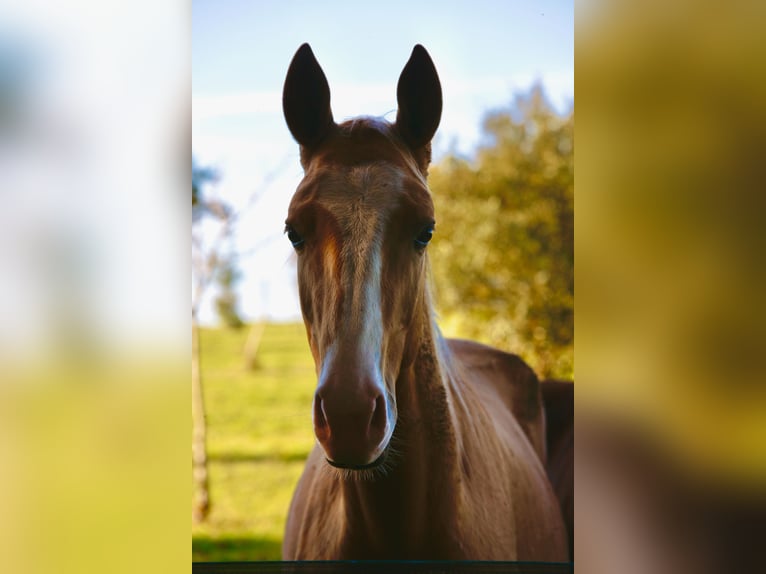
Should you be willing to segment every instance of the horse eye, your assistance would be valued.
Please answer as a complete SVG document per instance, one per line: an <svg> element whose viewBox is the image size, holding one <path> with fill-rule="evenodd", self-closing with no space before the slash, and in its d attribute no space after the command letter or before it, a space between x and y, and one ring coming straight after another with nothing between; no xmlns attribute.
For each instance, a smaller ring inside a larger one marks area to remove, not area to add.
<svg viewBox="0 0 766 574"><path fill-rule="evenodd" d="M305 240L290 226L286 226L285 231L289 239L293 246L293 247L297 249L303 245Z"/></svg>
<svg viewBox="0 0 766 574"><path fill-rule="evenodd" d="M423 248L427 246L432 237L434 229L434 225L432 224L426 227L417 235L415 239L415 243L416 247Z"/></svg>

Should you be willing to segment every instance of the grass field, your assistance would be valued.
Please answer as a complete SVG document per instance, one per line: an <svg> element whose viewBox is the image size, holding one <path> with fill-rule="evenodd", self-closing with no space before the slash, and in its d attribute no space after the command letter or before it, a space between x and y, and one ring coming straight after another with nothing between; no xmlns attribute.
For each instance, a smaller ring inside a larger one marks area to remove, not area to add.
<svg viewBox="0 0 766 574"><path fill-rule="evenodd" d="M302 324L274 325L266 325L257 356L257 367L251 370L246 368L243 351L249 330L203 329L200 335L201 365L207 415L211 511L205 523L192 525L192 560L200 561L279 560L284 526L290 499L314 439L311 418L311 404L316 382L313 363Z"/></svg>

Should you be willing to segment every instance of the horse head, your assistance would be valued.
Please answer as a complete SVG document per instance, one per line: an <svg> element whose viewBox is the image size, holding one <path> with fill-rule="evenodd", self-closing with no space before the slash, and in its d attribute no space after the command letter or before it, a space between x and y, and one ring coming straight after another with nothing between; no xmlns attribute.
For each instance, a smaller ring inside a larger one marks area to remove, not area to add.
<svg viewBox="0 0 766 574"><path fill-rule="evenodd" d="M289 130L299 144L304 176L290 203L285 231L297 254L298 279L301 308L318 376L313 408L314 431L329 463L342 468L356 469L373 467L383 462L397 421L396 382L401 372L412 364L419 329L424 328L427 269L426 249L434 229L434 209L426 181L432 138L439 124L442 106L441 86L433 63L423 46L416 45L399 78L397 90L398 112L394 124L380 118L363 117L336 124L331 113L329 84L308 43L300 47L290 65L284 85L283 110Z"/></svg>

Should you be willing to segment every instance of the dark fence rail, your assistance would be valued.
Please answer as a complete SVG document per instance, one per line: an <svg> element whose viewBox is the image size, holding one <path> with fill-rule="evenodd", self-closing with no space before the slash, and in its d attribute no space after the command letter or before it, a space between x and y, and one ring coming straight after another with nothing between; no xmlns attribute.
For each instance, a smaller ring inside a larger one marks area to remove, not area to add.
<svg viewBox="0 0 766 574"><path fill-rule="evenodd" d="M450 573L471 574L567 574L575 572L573 563L508 562L469 561L465 562L435 561L301 561L293 562L200 562L192 564L192 574L294 574L312 573L333 574L356 573L385 574L390 573L403 574L446 574Z"/></svg>

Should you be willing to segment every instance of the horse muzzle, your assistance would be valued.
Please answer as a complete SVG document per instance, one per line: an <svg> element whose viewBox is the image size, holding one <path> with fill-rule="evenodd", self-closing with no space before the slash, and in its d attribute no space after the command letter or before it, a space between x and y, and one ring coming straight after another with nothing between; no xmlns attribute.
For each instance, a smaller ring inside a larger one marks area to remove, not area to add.
<svg viewBox="0 0 766 574"><path fill-rule="evenodd" d="M330 464L339 468L359 469L370 468L380 463L390 438L389 409L383 393L374 385L368 385L351 393L341 391L332 385L324 384L318 388L314 398L314 428L315 434Z"/></svg>

